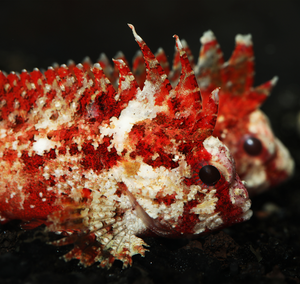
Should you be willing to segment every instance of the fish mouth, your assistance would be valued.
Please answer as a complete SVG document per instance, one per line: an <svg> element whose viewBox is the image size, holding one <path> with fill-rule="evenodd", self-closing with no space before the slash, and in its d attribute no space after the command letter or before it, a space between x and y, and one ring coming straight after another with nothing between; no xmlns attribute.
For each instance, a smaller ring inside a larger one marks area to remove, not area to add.
<svg viewBox="0 0 300 284"><path fill-rule="evenodd" d="M246 221L248 220L252 217L253 213L254 212L250 209L247 210L238 216L238 218L243 219L241 220Z"/></svg>
<svg viewBox="0 0 300 284"><path fill-rule="evenodd" d="M250 209L251 207L251 201L249 197L248 198L248 194L247 196L239 200L237 200L236 204L242 211L238 216L238 218L242 220L242 221L246 221L250 219L252 217L253 213L254 212Z"/></svg>

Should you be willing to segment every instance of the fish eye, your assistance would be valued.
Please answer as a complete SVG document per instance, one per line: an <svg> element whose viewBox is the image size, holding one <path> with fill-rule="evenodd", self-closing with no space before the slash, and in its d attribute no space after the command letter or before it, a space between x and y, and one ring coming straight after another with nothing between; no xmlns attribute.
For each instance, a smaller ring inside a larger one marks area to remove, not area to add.
<svg viewBox="0 0 300 284"><path fill-rule="evenodd" d="M202 167L199 172L199 177L203 183L210 186L215 184L220 180L221 176L219 170L215 167L211 165L206 165Z"/></svg>
<svg viewBox="0 0 300 284"><path fill-rule="evenodd" d="M251 136L252 137L248 137L244 142L244 145L243 145L245 152L251 156L257 156L261 153L262 149L262 144L260 140L256 138Z"/></svg>

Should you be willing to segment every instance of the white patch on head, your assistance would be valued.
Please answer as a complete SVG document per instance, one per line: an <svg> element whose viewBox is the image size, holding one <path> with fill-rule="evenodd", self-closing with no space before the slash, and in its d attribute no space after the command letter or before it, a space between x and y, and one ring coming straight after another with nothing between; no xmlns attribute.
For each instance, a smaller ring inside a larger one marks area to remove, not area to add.
<svg viewBox="0 0 300 284"><path fill-rule="evenodd" d="M187 200L189 201L193 200L195 195L196 195L198 191L202 191L201 190L203 191L201 192L206 193L207 190L205 189L202 190L201 187L202 186L196 185L191 185L190 187L190 191L187 196Z"/></svg>
<svg viewBox="0 0 300 284"><path fill-rule="evenodd" d="M212 158L216 158L214 157L219 153L219 149L220 147L224 147L224 145L219 139L212 136L210 136L204 140L203 145L206 150L212 155Z"/></svg>

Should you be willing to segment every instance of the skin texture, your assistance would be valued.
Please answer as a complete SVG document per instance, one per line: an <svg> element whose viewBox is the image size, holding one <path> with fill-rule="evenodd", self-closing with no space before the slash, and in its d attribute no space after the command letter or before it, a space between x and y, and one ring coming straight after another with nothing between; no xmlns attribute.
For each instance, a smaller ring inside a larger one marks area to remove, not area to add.
<svg viewBox="0 0 300 284"><path fill-rule="evenodd" d="M74 248L63 257L67 260L77 258L85 267L99 261L101 267L110 267L116 258L121 260L125 267L132 264L132 256L136 254L144 255L147 246L141 237L147 235L156 235L175 238L196 236L249 219L252 214L247 191L236 173L234 161L226 146L212 135L216 122L219 102L218 89L201 96L195 76L179 38L175 36L183 72L176 87L172 87L165 72L146 44L136 33L133 26L129 25L142 52L146 65L146 74L143 89L139 88L137 81L123 60L113 60L120 73L117 92L99 64L92 66L87 60L81 65L71 65L48 69L43 75L38 69L30 73L24 72L18 76L12 73L7 76L0 72L1 133L0 150L0 165L0 219L2 223L21 218L27 229L46 223L48 230L60 233L65 237L52 244L59 245L74 244ZM214 175L209 177L202 168L213 171Z"/></svg>
<svg viewBox="0 0 300 284"><path fill-rule="evenodd" d="M254 75L254 57L251 35L236 35L236 47L230 59L226 63L219 45L213 33L209 30L200 39L202 46L199 55L198 64L194 62L193 56L186 42L181 41L194 71L203 96L205 97L216 88L220 87L219 97L220 105L217 122L213 134L219 138L229 149L235 160L238 174L245 183L250 195L257 195L272 187L276 186L288 179L294 173L294 162L289 152L274 134L269 121L263 112L259 110L260 105L265 101L277 81L277 77L257 87L253 87ZM172 85L176 85L180 77L181 67L179 52L175 52L172 70L170 71L167 59L161 48L155 55L166 71ZM139 86L142 86L143 70L141 54L137 54L134 60L133 71L138 73ZM257 140L259 150L255 151L245 148L244 144L252 141Z"/></svg>

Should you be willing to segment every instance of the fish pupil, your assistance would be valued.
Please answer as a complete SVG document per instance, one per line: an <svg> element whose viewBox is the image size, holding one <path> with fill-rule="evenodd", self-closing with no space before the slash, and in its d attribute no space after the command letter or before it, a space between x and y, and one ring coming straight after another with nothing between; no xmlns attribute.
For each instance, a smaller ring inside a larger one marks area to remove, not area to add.
<svg viewBox="0 0 300 284"><path fill-rule="evenodd" d="M207 165L203 167L202 167L199 172L199 177L204 184L209 185L213 185L217 183L221 177L220 174L219 170L215 167L211 165Z"/></svg>
<svg viewBox="0 0 300 284"><path fill-rule="evenodd" d="M260 154L262 150L262 144L260 140L254 137L250 137L246 139L244 143L244 149L246 153L252 156L256 156Z"/></svg>

